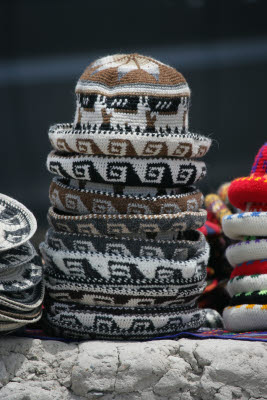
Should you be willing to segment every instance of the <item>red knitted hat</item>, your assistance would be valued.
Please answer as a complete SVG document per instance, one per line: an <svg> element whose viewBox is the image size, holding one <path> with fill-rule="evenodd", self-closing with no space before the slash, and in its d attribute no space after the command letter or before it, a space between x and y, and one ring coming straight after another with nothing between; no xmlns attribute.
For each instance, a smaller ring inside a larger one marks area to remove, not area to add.
<svg viewBox="0 0 267 400"><path fill-rule="evenodd" d="M254 163L252 167L251 173L249 177L242 177L237 179L232 182L228 190L228 197L230 202L236 207L244 211L267 211L267 143L265 143L260 149L256 156Z"/></svg>

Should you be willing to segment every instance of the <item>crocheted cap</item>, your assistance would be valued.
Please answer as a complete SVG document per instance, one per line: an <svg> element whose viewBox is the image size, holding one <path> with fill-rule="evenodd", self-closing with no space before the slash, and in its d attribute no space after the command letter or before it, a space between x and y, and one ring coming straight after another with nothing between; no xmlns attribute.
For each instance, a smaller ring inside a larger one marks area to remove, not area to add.
<svg viewBox="0 0 267 400"><path fill-rule="evenodd" d="M267 211L267 143L265 143L260 149L257 154L252 168L250 176L246 177L242 177L237 179L232 182L228 190L228 196L231 203L236 207L244 211Z"/></svg>
<svg viewBox="0 0 267 400"><path fill-rule="evenodd" d="M183 75L171 67L152 58L136 54L116 54L98 59L89 65L80 78L76 86L77 106L74 124L77 128L111 130L125 129L126 126L129 131L163 131L179 133L186 130L188 126L188 111L190 92L188 85Z"/></svg>

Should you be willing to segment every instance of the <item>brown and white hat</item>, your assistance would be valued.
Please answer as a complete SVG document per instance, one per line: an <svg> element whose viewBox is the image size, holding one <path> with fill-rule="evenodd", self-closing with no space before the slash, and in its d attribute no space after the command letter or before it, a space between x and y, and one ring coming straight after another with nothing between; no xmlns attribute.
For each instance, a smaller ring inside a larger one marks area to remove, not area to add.
<svg viewBox="0 0 267 400"><path fill-rule="evenodd" d="M118 54L101 58L90 64L79 79L75 89L76 97L76 112L73 124L59 124L50 128L49 137L54 148L62 151L92 154L99 154L123 156L149 156L200 157L207 152L211 143L210 139L188 132L188 114L190 94L190 89L183 75L175 69L152 58L136 54Z"/></svg>

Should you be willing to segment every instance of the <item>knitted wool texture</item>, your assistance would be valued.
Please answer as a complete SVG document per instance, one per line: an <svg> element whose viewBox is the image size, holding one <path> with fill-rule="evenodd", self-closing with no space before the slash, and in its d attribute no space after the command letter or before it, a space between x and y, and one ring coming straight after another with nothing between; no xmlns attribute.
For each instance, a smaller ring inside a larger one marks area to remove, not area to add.
<svg viewBox="0 0 267 400"><path fill-rule="evenodd" d="M230 279L231 279L237 276L247 275L260 274L266 274L267 272L267 263L266 259L262 259L264 260L260 260L245 262L236 266L232 272L231 275Z"/></svg>
<svg viewBox="0 0 267 400"><path fill-rule="evenodd" d="M249 177L245 177L239 178L233 181L230 186L228 190L228 194L230 202L236 207L244 211L267 211L267 165L267 142L261 148L257 154Z"/></svg>
<svg viewBox="0 0 267 400"><path fill-rule="evenodd" d="M71 187L65 184L64 180L54 179L51 184L49 194L51 204L58 209L64 212L82 215L83 214L146 214L150 215L157 214L174 214L178 212L189 211L197 211L203 204L203 196L201 192L193 187L189 187L186 193L179 194L170 196L166 195L162 196L147 197L124 195L114 195L92 190L79 189Z"/></svg>
<svg viewBox="0 0 267 400"><path fill-rule="evenodd" d="M200 135L188 133L184 134L170 133L164 135L159 132L143 132L142 134L128 130L112 131L103 131L94 128L90 130L76 127L71 123L53 125L49 130L49 139L54 149L62 152L95 155L121 156L122 157L165 157L196 158L204 156L210 148L211 142L209 138ZM94 103L94 108L103 106L104 110L104 104L99 104L100 98L95 98ZM148 104L142 105L142 98L139 97L139 108L148 108Z"/></svg>
<svg viewBox="0 0 267 400"><path fill-rule="evenodd" d="M101 183L116 183L128 185L173 187L181 185L191 185L205 177L206 173L206 166L204 162L184 159L158 158L146 158L120 157L100 156L78 155L65 155L53 151L48 155L47 162L47 168L50 172L63 177L78 179Z"/></svg>
<svg viewBox="0 0 267 400"><path fill-rule="evenodd" d="M254 240L250 240L239 242L228 247L226 251L226 257L229 262L233 267L238 264L248 261L267 259L267 239L256 239Z"/></svg>
<svg viewBox="0 0 267 400"><path fill-rule="evenodd" d="M201 208L198 212L185 212L173 214L150 215L136 214L131 215L101 214L73 215L66 215L62 214L54 208L51 207L48 212L48 219L50 226L59 231L64 231L72 233L94 235L108 235L151 234L156 235L161 232L173 232L191 230L201 227L205 223L207 212Z"/></svg>
<svg viewBox="0 0 267 400"><path fill-rule="evenodd" d="M237 332L247 331L254 330L267 330L267 304L242 304L244 305L230 306L224 309L223 314L224 325L226 330Z"/></svg>
<svg viewBox="0 0 267 400"><path fill-rule="evenodd" d="M196 231L188 231L180 235L179 239L173 240L155 240L132 238L122 238L106 236L95 236L71 234L62 232L57 232L51 229L47 233L46 238L46 242L48 246L56 250L86 252L97 252L105 254L114 254L123 256L142 257L147 257L167 259L175 261L185 261L194 257L204 249L205 245L205 239L204 235Z"/></svg>
<svg viewBox="0 0 267 400"><path fill-rule="evenodd" d="M220 224L222 223L222 219L226 216L230 216L232 214L231 212L225 204L220 198L217 194L210 194L205 197L205 203L206 209L214 214L215 214L216 218Z"/></svg>
<svg viewBox="0 0 267 400"><path fill-rule="evenodd" d="M7 250L9 251L1 252L0 255L0 273L5 270L10 269L8 270L13 269L17 267L30 261L36 254L35 250L29 241L24 243L18 247Z"/></svg>
<svg viewBox="0 0 267 400"><path fill-rule="evenodd" d="M0 251L5 251L12 248L17 247L29 240L33 235L35 233L37 226L36 220L32 213L23 205L17 201L5 195L0 194Z"/></svg>
<svg viewBox="0 0 267 400"><path fill-rule="evenodd" d="M240 292L235 294L232 298L230 302L230 306L232 306L244 304L266 304L267 302L267 289L263 289L259 291Z"/></svg>
<svg viewBox="0 0 267 400"><path fill-rule="evenodd" d="M233 296L238 293L244 292L265 290L267 287L267 274L262 274L264 273L259 274L255 273L256 274L247 275L243 275L237 276L229 280L227 284L227 290L230 296Z"/></svg>
<svg viewBox="0 0 267 400"><path fill-rule="evenodd" d="M196 308L195 305L190 306L164 307L120 307L88 306L84 305L52 302L48 301L46 307L46 317L48 322L54 333L72 338L95 339L111 339L136 340L149 339L158 336L173 334L181 331L200 327L204 321L205 317L204 311Z"/></svg>
<svg viewBox="0 0 267 400"><path fill-rule="evenodd" d="M179 262L170 260L147 257L139 257L119 256L111 254L107 254L88 252L77 252L56 250L41 242L40 249L47 265L57 269L58 274L64 274L68 280L82 283L125 284L179 284L191 284L201 280L206 273L205 263L207 262L209 254L209 247L207 243L201 253L195 257L187 261Z"/></svg>
<svg viewBox="0 0 267 400"><path fill-rule="evenodd" d="M241 240L245 238L243 237L250 236L267 236L267 212L260 212L254 211L256 212L249 212L234 214L230 216L223 218L222 225L224 233L230 238L234 240Z"/></svg>
<svg viewBox="0 0 267 400"><path fill-rule="evenodd" d="M63 152L119 156L156 156L191 157L202 157L208 150L212 141L204 137L188 132L188 113L190 90L183 76L174 69L154 59L136 54L118 54L98 59L89 65L80 78L76 87L76 111L74 124L60 124L50 128L49 137L53 147Z"/></svg>

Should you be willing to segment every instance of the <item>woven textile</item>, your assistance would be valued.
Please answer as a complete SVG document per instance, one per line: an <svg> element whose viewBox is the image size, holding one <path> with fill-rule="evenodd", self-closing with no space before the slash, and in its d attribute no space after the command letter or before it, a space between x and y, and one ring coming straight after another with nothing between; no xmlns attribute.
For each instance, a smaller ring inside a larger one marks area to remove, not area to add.
<svg viewBox="0 0 267 400"><path fill-rule="evenodd" d="M24 243L30 239L36 231L37 226L35 218L31 212L23 205L17 201L5 195L0 194L0 251L4 251L18 246Z"/></svg>
<svg viewBox="0 0 267 400"><path fill-rule="evenodd" d="M258 291L265 290L267 287L267 274L255 274L257 273L250 275L245 275L237 276L229 280L228 284L227 282L227 287L228 293L232 296L238 293L243 292Z"/></svg>
<svg viewBox="0 0 267 400"><path fill-rule="evenodd" d="M207 242L203 251L197 256L187 261L180 262L149 257L130 257L88 252L71 252L55 250L43 243L41 243L40 249L45 260L47 267L52 266L59 275L62 274L66 275L68 280L82 283L125 284L129 285L134 284L146 284L150 285L157 284L190 284L198 282L206 275L206 270L205 266L209 255L209 247Z"/></svg>
<svg viewBox="0 0 267 400"><path fill-rule="evenodd" d="M25 242L25 243L15 248L9 249L8 251L2 252L0 254L0 275L3 270L4 270L16 268L16 267L26 263L30 261L36 254L36 253L33 247L30 242Z"/></svg>
<svg viewBox="0 0 267 400"><path fill-rule="evenodd" d="M11 268L0 272L0 292L6 293L9 292L16 292L29 289L35 286L41 281L42 277L42 265L40 257L36 255L32 260L15 268Z"/></svg>
<svg viewBox="0 0 267 400"><path fill-rule="evenodd" d="M250 236L267 236L267 212L246 212L244 213L240 213L225 217L222 222L223 231L228 237L234 240L241 240L245 238L243 237Z"/></svg>
<svg viewBox="0 0 267 400"><path fill-rule="evenodd" d="M226 255L227 259L232 266L248 261L267 259L267 239L256 239L254 240L250 240L239 242L228 247L226 251Z"/></svg>
<svg viewBox="0 0 267 400"><path fill-rule="evenodd" d="M138 340L152 338L159 335L173 334L186 329L197 328L201 326L204 320L205 316L203 311L196 308L195 305L189 306L163 307L153 307L149 308L135 307L120 307L88 306L77 304L60 303L54 302L52 303L48 302L46 309L46 317L50 326L57 335L74 338L93 339L124 339Z"/></svg>
<svg viewBox="0 0 267 400"><path fill-rule="evenodd" d="M186 212L174 214L150 215L137 214L133 215L100 214L76 215L68 215L62 214L56 209L51 207L48 212L48 219L49 223L55 230L81 234L98 235L142 234L147 233L156 235L158 233L162 232L175 231L173 232L197 229L205 223L207 214L205 210L201 209L197 212Z"/></svg>
<svg viewBox="0 0 267 400"><path fill-rule="evenodd" d="M38 308L42 304L44 297L44 282L42 279L38 284L34 286L29 289L24 290L15 292L0 292L0 308L9 308L13 310L25 311L32 310Z"/></svg>
<svg viewBox="0 0 267 400"><path fill-rule="evenodd" d="M242 305L234 306L230 306L224 309L223 313L223 317L225 328L230 331L234 331L239 332L253 330L267 330L267 305L260 304L244 304Z"/></svg>
<svg viewBox="0 0 267 400"><path fill-rule="evenodd" d="M239 178L233 181L230 186L228 190L228 194L230 202L236 207L244 211L267 211L267 203L266 199L267 193L267 171L266 167L267 163L267 142L260 148L255 158L254 163L252 167L251 173L249 177L245 177Z"/></svg>
<svg viewBox="0 0 267 400"><path fill-rule="evenodd" d="M206 173L206 166L203 161L199 161L183 159L159 158L144 158L99 156L79 155L64 155L53 151L48 155L47 162L47 168L50 172L63 177L85 180L102 183L116 183L128 185L153 186L175 187L181 185L191 185L205 177Z"/></svg>
<svg viewBox="0 0 267 400"><path fill-rule="evenodd" d="M49 130L49 138L53 148L62 152L95 155L103 155L127 157L169 157L192 158L198 158L204 156L210 148L211 140L204 136L189 133L185 134L169 133L164 135L159 132L146 132L141 134L135 131L124 130L118 131L114 130L108 131L103 131L98 128L89 130L87 129L76 129L75 125L71 124L58 124L52 126ZM94 105L100 100L95 99Z"/></svg>
<svg viewBox="0 0 267 400"><path fill-rule="evenodd" d="M92 190L78 189L66 185L62 179L54 179L50 186L49 196L52 205L58 209L65 212L82 215L91 213L96 214L145 214L149 215L158 214L173 214L185 211L197 211L203 204L203 196L201 192L193 187L189 187L186 193L179 194L171 196L159 196L149 197L118 195L107 194L103 192L99 192Z"/></svg>
<svg viewBox="0 0 267 400"><path fill-rule="evenodd" d="M167 259L175 261L185 261L199 254L205 248L205 239L204 235L197 231L188 231L180 234L176 240L161 240L130 238L121 238L106 236L95 236L71 234L62 232L57 232L51 229L47 233L46 238L46 242L48 246L56 250L80 252L99 252L105 254L111 254L134 257L150 257Z"/></svg>

